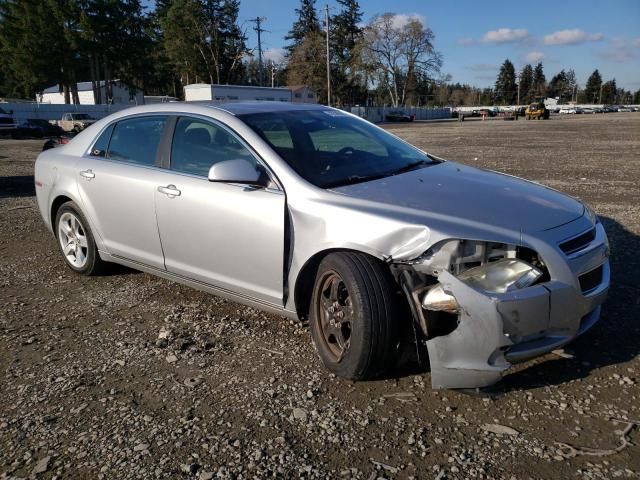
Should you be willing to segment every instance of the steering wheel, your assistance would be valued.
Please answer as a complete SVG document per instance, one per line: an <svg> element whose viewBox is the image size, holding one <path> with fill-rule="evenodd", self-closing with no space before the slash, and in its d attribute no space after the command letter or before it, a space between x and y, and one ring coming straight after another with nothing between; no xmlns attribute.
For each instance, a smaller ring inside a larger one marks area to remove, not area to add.
<svg viewBox="0 0 640 480"><path fill-rule="evenodd" d="M342 156L351 155L354 153L355 153L355 149L351 147L345 147L341 149L336 153Z"/></svg>

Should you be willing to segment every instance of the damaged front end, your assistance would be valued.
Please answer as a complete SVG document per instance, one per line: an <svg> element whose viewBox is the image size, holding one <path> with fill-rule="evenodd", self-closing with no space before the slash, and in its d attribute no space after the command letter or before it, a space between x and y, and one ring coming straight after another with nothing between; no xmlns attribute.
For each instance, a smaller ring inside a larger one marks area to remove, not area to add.
<svg viewBox="0 0 640 480"><path fill-rule="evenodd" d="M392 263L392 270L408 299L414 318L425 338L431 366L432 384L433 388L475 388L488 386L500 380L504 371L514 363L543 354L566 343L595 323L599 315L599 305L604 299L603 295L592 301L586 301L573 284L553 280L542 258L532 248L491 242L464 240L446 240L434 246L418 258Z"/></svg>

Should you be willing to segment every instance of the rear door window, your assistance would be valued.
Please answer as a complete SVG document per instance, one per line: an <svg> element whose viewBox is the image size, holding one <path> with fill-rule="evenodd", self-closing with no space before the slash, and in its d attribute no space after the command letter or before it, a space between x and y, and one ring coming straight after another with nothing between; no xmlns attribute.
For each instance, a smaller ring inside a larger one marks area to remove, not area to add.
<svg viewBox="0 0 640 480"><path fill-rule="evenodd" d="M158 147L167 121L167 116L151 116L149 117L140 117L123 120L116 123L110 141L106 157L112 160L120 161L147 166L155 166Z"/></svg>

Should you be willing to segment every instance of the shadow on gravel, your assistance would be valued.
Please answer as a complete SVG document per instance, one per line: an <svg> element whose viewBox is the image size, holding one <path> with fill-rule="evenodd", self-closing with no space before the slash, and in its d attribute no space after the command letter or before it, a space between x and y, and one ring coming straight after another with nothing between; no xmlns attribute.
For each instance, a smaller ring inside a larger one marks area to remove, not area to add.
<svg viewBox="0 0 640 480"><path fill-rule="evenodd" d="M565 347L565 352L571 354L574 358L564 358L548 355L525 369L506 375L499 384L479 391L461 390L462 393L496 396L516 390L527 390L552 385L559 385L574 380L587 377L594 371L602 367L628 362L640 354L640 271L640 260L637 255L640 250L640 237L627 230L623 225L608 217L601 217L609 238L611 249L612 282L608 298L603 306L601 319L591 330ZM416 352L412 332L405 332L405 343L398 366L385 378L395 378L426 373L429 369L426 349Z"/></svg>
<svg viewBox="0 0 640 480"><path fill-rule="evenodd" d="M118 264L113 263L109 263L103 272L102 270L99 276L103 277L118 276L133 275L142 274L143 272Z"/></svg>
<svg viewBox="0 0 640 480"><path fill-rule="evenodd" d="M0 198L23 197L35 196L34 176L0 176Z"/></svg>

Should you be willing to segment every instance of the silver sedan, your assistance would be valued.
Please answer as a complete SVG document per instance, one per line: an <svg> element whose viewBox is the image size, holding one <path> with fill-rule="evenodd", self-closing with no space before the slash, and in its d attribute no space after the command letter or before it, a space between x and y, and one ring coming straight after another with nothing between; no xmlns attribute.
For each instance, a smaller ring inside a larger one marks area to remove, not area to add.
<svg viewBox="0 0 640 480"><path fill-rule="evenodd" d="M608 241L601 223L591 210L573 198L534 183L436 158L360 118L328 107L264 102L214 106L174 103L126 109L96 122L66 145L41 153L35 165L36 198L44 221L55 236L67 266L79 274L96 275L110 262L121 264L295 319L308 319L314 343L324 365L339 376L352 379L378 378L395 365L401 338L408 331L417 349L426 344L434 388L482 387L494 384L511 365L558 348L590 328L598 319L609 285Z"/></svg>

